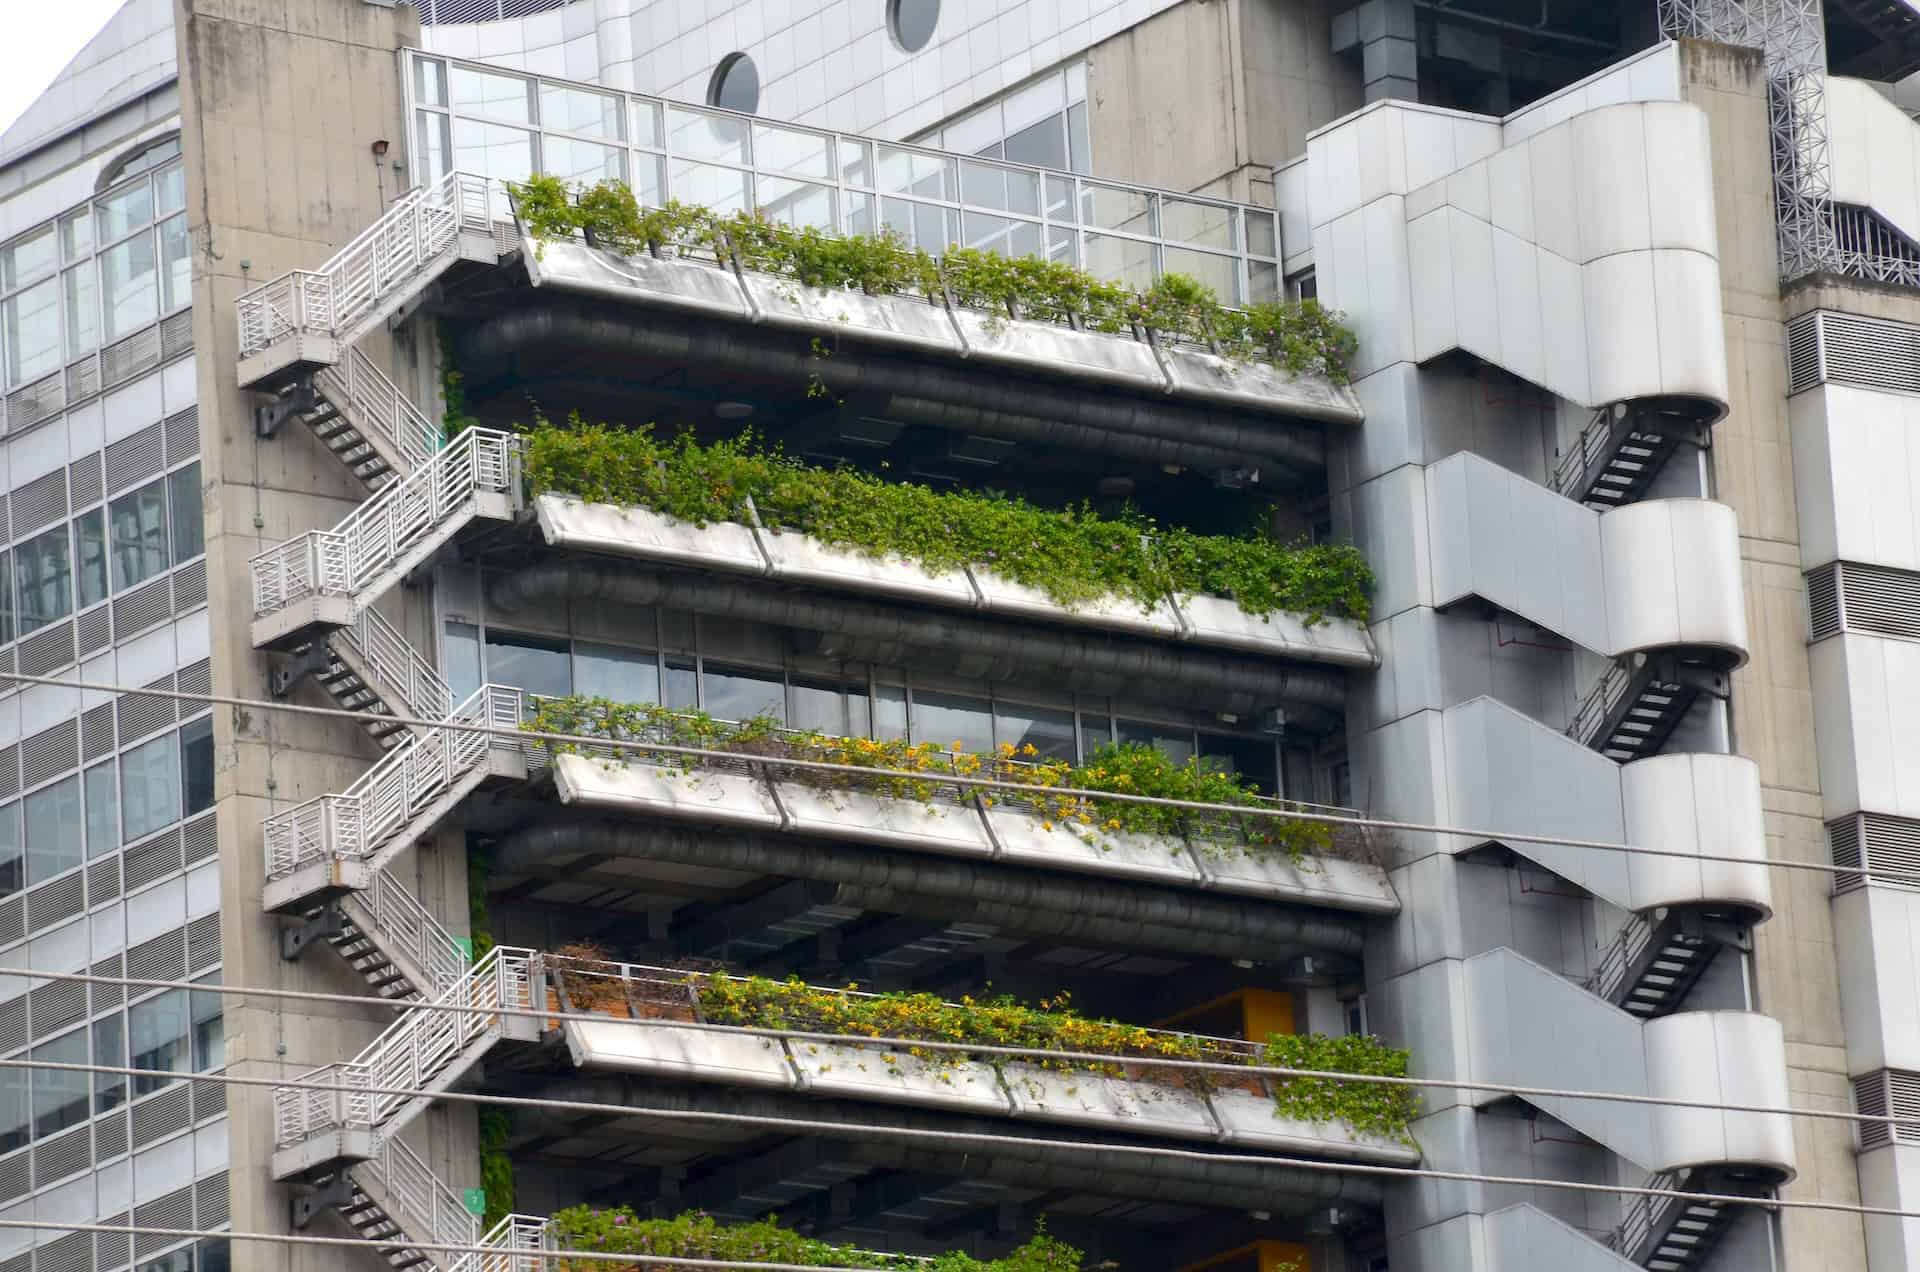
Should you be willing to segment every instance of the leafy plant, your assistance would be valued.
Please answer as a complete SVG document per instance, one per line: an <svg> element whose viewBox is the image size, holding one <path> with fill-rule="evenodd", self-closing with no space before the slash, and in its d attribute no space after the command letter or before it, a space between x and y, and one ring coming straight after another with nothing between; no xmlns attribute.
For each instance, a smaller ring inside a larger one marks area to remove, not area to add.
<svg viewBox="0 0 1920 1272"><path fill-rule="evenodd" d="M623 983L618 977L595 973L595 966L609 963L608 951L593 941L577 941L557 947L547 955L547 967L556 973L573 1010L593 1012L624 1003Z"/></svg>
<svg viewBox="0 0 1920 1272"><path fill-rule="evenodd" d="M470 837L469 843L467 869L470 937L473 963L477 964L496 944L492 934L488 886L492 866L493 852L492 846Z"/></svg>
<svg viewBox="0 0 1920 1272"><path fill-rule="evenodd" d="M787 277L809 287L855 289L870 295L918 294L936 300L950 293L955 303L1005 316L1082 325L1091 330L1120 333L1138 325L1217 348L1233 361L1266 361L1297 375L1316 375L1347 384L1357 342L1335 314L1312 302L1261 302L1243 309L1228 308L1204 283L1177 273L1164 274L1144 291L1105 281L1074 265L1032 256L1010 257L971 248L951 247L938 258L889 230L863 235L832 235L813 227L792 227L755 213L724 214L676 203L642 210L628 185L611 180L575 190L558 177L538 176L509 185L519 217L538 245L582 233L593 244L622 255L672 252L738 262L741 267Z"/></svg>
<svg viewBox="0 0 1920 1272"><path fill-rule="evenodd" d="M939 806L954 799L957 789L942 776L982 777L1044 788L1061 788L1061 793L992 793L984 801L1020 808L1040 818L1044 830L1076 835L1100 847L1111 847L1118 833L1184 837L1211 854L1240 852L1298 862L1336 847L1330 824L1290 818L1193 811L1065 793L1075 789L1260 808L1275 808L1233 774L1222 772L1193 757L1178 765L1161 752L1140 744L1102 746L1085 764L1039 757L1031 745L1018 751L1009 743L985 755L931 742L832 736L818 732L785 730L778 719L763 714L738 722L720 721L702 712L576 696L541 700L523 728L535 732L646 741L702 749L791 758L883 771L867 774L794 769L782 775L786 780ZM696 757L643 757L609 748L605 756L619 762L657 763L691 773L704 766ZM557 753L580 753L581 743L553 744Z"/></svg>
<svg viewBox="0 0 1920 1272"><path fill-rule="evenodd" d="M770 1221L727 1225L702 1212L688 1212L671 1219L642 1219L630 1208L598 1209L582 1206L559 1211L551 1218L554 1241L561 1248L608 1253L645 1254L679 1258L710 1258L723 1261L781 1263L798 1266L895 1269L906 1272L1080 1272L1082 1252L1046 1234L1044 1223L1036 1224L1035 1236L1006 1257L985 1262L958 1251L937 1257L931 1263L908 1257L867 1251L804 1236ZM600 1260L555 1260L558 1272L597 1272L608 1265Z"/></svg>
<svg viewBox="0 0 1920 1272"><path fill-rule="evenodd" d="M468 411L463 373L456 369L452 337L445 322L438 325L438 338L442 371L441 378L443 409L442 429L444 437L449 440L457 437L468 428L481 422Z"/></svg>
<svg viewBox="0 0 1920 1272"><path fill-rule="evenodd" d="M481 1108L478 1113L481 1185L484 1191L486 1207L482 1231L492 1229L500 1220L513 1211L516 1194L514 1171L508 1148L511 1129L511 1111L502 1109Z"/></svg>
<svg viewBox="0 0 1920 1272"><path fill-rule="evenodd" d="M1409 1141L1408 1125L1419 1114L1420 1100L1416 1087L1374 1083L1342 1083L1335 1079L1295 1078L1274 1080L1278 1116L1314 1122L1340 1121L1362 1132ZM1264 1044L1263 1063L1273 1067L1397 1077L1407 1076L1410 1051L1388 1047L1372 1035L1356 1034L1334 1037L1312 1034L1272 1034Z"/></svg>
<svg viewBox="0 0 1920 1272"><path fill-rule="evenodd" d="M1048 510L1016 498L888 481L853 469L814 468L760 443L752 433L704 444L687 432L663 441L650 425L628 430L585 424L576 414L565 427L541 422L527 436L525 466L531 491L646 508L698 525L742 519L750 498L763 525L775 532L797 532L877 558L897 554L937 573L975 566L1036 589L1069 608L1105 596L1125 596L1149 610L1170 594L1229 596L1251 615L1298 612L1311 623L1331 613L1365 621L1373 576L1357 550L1347 545L1284 544L1264 535L1205 535L1157 523L1135 512L1107 518L1088 505Z"/></svg>

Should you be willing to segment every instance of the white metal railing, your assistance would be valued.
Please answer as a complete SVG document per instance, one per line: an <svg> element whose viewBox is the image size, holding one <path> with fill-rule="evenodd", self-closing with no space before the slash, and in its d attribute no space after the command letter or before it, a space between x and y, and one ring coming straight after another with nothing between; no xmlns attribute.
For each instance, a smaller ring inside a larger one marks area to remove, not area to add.
<svg viewBox="0 0 1920 1272"><path fill-rule="evenodd" d="M251 562L254 615L268 615L297 600L314 595L345 596L360 604L374 599L360 594L382 574L437 534L450 534L461 522L461 515L479 493L517 493L519 477L520 442L513 434L470 427L414 473L385 487L332 530L307 532L256 555Z"/></svg>
<svg viewBox="0 0 1920 1272"><path fill-rule="evenodd" d="M462 945L390 871L374 870L372 887L348 895L343 901L355 926L379 941L391 953L398 953L411 961L428 982L416 987L424 998L435 998L466 975L470 961Z"/></svg>
<svg viewBox="0 0 1920 1272"><path fill-rule="evenodd" d="M1623 984L1628 971L1646 950L1653 937L1654 925L1642 912L1631 913L1623 926L1584 983L1588 991L1610 1003Z"/></svg>
<svg viewBox="0 0 1920 1272"><path fill-rule="evenodd" d="M453 244L463 229L491 230L484 177L456 172L400 197L380 218L315 271L291 271L241 295L237 300L241 358L260 352L282 336L298 330L318 330L339 338Z"/></svg>
<svg viewBox="0 0 1920 1272"><path fill-rule="evenodd" d="M376 687L397 711L424 719L445 720L452 705L450 688L433 667L379 612L370 606L360 610L352 624L334 633L381 683Z"/></svg>
<svg viewBox="0 0 1920 1272"><path fill-rule="evenodd" d="M321 860L370 859L480 762L490 749L522 750L520 744L482 732L441 727L425 730L394 749L343 793L320 796L266 819L263 824L267 877L276 880ZM485 684L451 713L448 719L515 730L520 722L522 694L517 688Z"/></svg>
<svg viewBox="0 0 1920 1272"><path fill-rule="evenodd" d="M488 1248L483 1252L472 1252L460 1257L450 1272L551 1272L552 1265L540 1255L548 1246L549 1219L523 1214L509 1214L478 1240L478 1244Z"/></svg>
<svg viewBox="0 0 1920 1272"><path fill-rule="evenodd" d="M1628 659L1614 661L1592 686L1576 709L1565 731L1565 735L1587 746L1596 746L1601 740L1598 735L1606 720L1630 690L1635 672Z"/></svg>
<svg viewBox="0 0 1920 1272"><path fill-rule="evenodd" d="M1664 1224L1671 1209L1688 1203L1666 1196L1638 1194L1628 1198L1624 1219L1603 1241L1607 1247L1627 1258L1634 1258L1657 1227ZM1668 1171L1651 1174L1642 1186L1648 1189L1667 1192L1680 1188L1682 1182L1678 1172Z"/></svg>
<svg viewBox="0 0 1920 1272"><path fill-rule="evenodd" d="M1603 458L1613 432L1614 419L1612 406L1602 406L1595 409L1573 445L1561 459L1553 474L1551 487L1557 494L1574 499L1584 474Z"/></svg>
<svg viewBox="0 0 1920 1272"><path fill-rule="evenodd" d="M299 1075L302 1082L321 1084L318 1088L274 1088L275 1148L292 1147L315 1135L342 1130L377 1132L390 1139L402 1123L395 1117L406 1107L424 1102L422 1098L392 1093L396 1090L422 1090L446 1078L472 1043L500 1027L503 1019L496 1010L534 1011L533 986L536 957L531 950L496 946L462 978L434 1000L436 1005L483 1009L478 1011L415 1010L393 1023L354 1060L324 1066Z"/></svg>
<svg viewBox="0 0 1920 1272"><path fill-rule="evenodd" d="M386 1137L376 1155L352 1170L357 1179L376 1184L381 1190L390 1215L411 1239L437 1244L458 1245L478 1245L480 1238L480 1219L468 1211L462 1199L433 1173L432 1168L397 1137Z"/></svg>
<svg viewBox="0 0 1920 1272"><path fill-rule="evenodd" d="M357 346L345 350L340 363L321 368L315 377L317 389L363 433L375 434L405 461L398 467L402 476L423 467L442 447L441 431Z"/></svg>

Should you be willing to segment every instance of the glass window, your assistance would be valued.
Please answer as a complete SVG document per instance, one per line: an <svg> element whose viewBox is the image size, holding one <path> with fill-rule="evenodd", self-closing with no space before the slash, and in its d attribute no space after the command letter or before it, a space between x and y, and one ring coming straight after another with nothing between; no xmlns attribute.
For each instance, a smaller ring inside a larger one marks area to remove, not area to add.
<svg viewBox="0 0 1920 1272"><path fill-rule="evenodd" d="M417 150L423 169L429 181L436 180L451 171L449 121L445 115L420 110L417 122Z"/></svg>
<svg viewBox="0 0 1920 1272"><path fill-rule="evenodd" d="M1174 726L1122 719L1117 721L1118 739L1122 745L1146 745L1162 751L1176 764L1183 764L1195 755L1194 736L1192 731Z"/></svg>
<svg viewBox="0 0 1920 1272"><path fill-rule="evenodd" d="M678 201L707 207L718 213L745 211L754 205L751 174L741 170L685 161L676 158L672 166L670 190L672 197Z"/></svg>
<svg viewBox="0 0 1920 1272"><path fill-rule="evenodd" d="M154 212L151 186L148 181L142 180L131 184L121 190L98 201L95 206L100 241L111 242L152 221Z"/></svg>
<svg viewBox="0 0 1920 1272"><path fill-rule="evenodd" d="M446 626L443 644L444 658L443 668L454 704L464 703L481 685L481 655L478 628L470 624L448 622Z"/></svg>
<svg viewBox="0 0 1920 1272"><path fill-rule="evenodd" d="M112 341L153 322L157 315L157 259L152 234L141 234L110 249L100 257L105 316L104 335L106 340Z"/></svg>
<svg viewBox="0 0 1920 1272"><path fill-rule="evenodd" d="M453 127L453 157L455 168L505 179L521 180L534 172L533 134L526 130L473 120L457 119Z"/></svg>
<svg viewBox="0 0 1920 1272"><path fill-rule="evenodd" d="M167 479L172 535L172 560L175 566L204 553L204 525L199 464L196 462L169 475Z"/></svg>
<svg viewBox="0 0 1920 1272"><path fill-rule="evenodd" d="M78 594L77 608L84 609L106 598L109 590L104 510L98 508L78 516L73 523L73 553Z"/></svg>
<svg viewBox="0 0 1920 1272"><path fill-rule="evenodd" d="M13 606L11 552L0 551L0 643L13 640Z"/></svg>
<svg viewBox="0 0 1920 1272"><path fill-rule="evenodd" d="M875 686L872 707L872 737L881 740L893 740L905 738L907 731L907 709L906 692L903 686L882 683Z"/></svg>
<svg viewBox="0 0 1920 1272"><path fill-rule="evenodd" d="M457 111L517 123L531 123L532 81L518 76L482 71L454 64L450 69L451 100Z"/></svg>
<svg viewBox="0 0 1920 1272"><path fill-rule="evenodd" d="M662 130L659 105L652 102L633 100L631 104L632 140L636 145L659 147L662 143Z"/></svg>
<svg viewBox="0 0 1920 1272"><path fill-rule="evenodd" d="M127 1066L124 1019L118 1011L95 1022L92 1027L95 1063L104 1066ZM127 1075L118 1073L96 1073L94 1087L95 1113L104 1113L125 1104L127 1096Z"/></svg>
<svg viewBox="0 0 1920 1272"><path fill-rule="evenodd" d="M760 94L760 81L756 65L744 52L733 52L724 57L716 67L710 82L706 100L709 105L750 114L758 109Z"/></svg>
<svg viewBox="0 0 1920 1272"><path fill-rule="evenodd" d="M66 356L71 360L93 350L98 344L99 318L95 265L90 261L63 274L67 347Z"/></svg>
<svg viewBox="0 0 1920 1272"><path fill-rule="evenodd" d="M18 1068L0 1069L0 1152L8 1152L26 1145L29 1140L30 1121L29 1070Z"/></svg>
<svg viewBox="0 0 1920 1272"><path fill-rule="evenodd" d="M80 777L76 774L27 796L23 802L24 810L28 885L34 885L82 864L84 859L83 820Z"/></svg>
<svg viewBox="0 0 1920 1272"><path fill-rule="evenodd" d="M1279 795L1277 762L1274 742L1269 738L1253 738L1201 733L1199 737L1199 753L1204 764L1219 771L1237 775L1248 781L1263 795Z"/></svg>
<svg viewBox="0 0 1920 1272"><path fill-rule="evenodd" d="M663 704L671 708L692 710L697 707L697 681L696 664L691 657L668 657L665 661L665 674Z"/></svg>
<svg viewBox="0 0 1920 1272"><path fill-rule="evenodd" d="M92 220L88 209L82 209L62 219L59 227L63 257L67 263L72 264L91 256L94 244Z"/></svg>
<svg viewBox="0 0 1920 1272"><path fill-rule="evenodd" d="M545 129L576 133L617 141L623 139L621 99L614 95L543 83L539 89L541 127Z"/></svg>
<svg viewBox="0 0 1920 1272"><path fill-rule="evenodd" d="M581 696L603 698L620 703L653 703L659 701L659 675L656 655L650 652L576 641L573 650L573 691Z"/></svg>
<svg viewBox="0 0 1920 1272"><path fill-rule="evenodd" d="M178 767L177 736L170 731L125 753L121 758L120 804L123 810L123 842L130 842L179 820L181 785Z"/></svg>
<svg viewBox="0 0 1920 1272"><path fill-rule="evenodd" d="M119 498L110 505L108 520L111 539L112 584L116 592L135 585L166 570L169 562L164 483L154 482Z"/></svg>
<svg viewBox="0 0 1920 1272"><path fill-rule="evenodd" d="M542 139L542 171L548 175L559 177L570 183L594 184L606 180L624 181L626 151L622 148L557 136L547 136Z"/></svg>
<svg viewBox="0 0 1920 1272"><path fill-rule="evenodd" d="M844 694L840 685L835 681L794 678L789 687L788 721L795 729L816 731L833 736L853 736L849 725Z"/></svg>
<svg viewBox="0 0 1920 1272"><path fill-rule="evenodd" d="M20 891L24 884L24 848L21 835L20 806L17 801L0 806L0 895L7 895Z"/></svg>
<svg viewBox="0 0 1920 1272"><path fill-rule="evenodd" d="M887 17L889 30L898 45L906 52L915 52L925 47L932 37L940 15L940 0L889 0Z"/></svg>
<svg viewBox="0 0 1920 1272"><path fill-rule="evenodd" d="M134 1272L193 1272L192 1262L193 1248L189 1246L174 1250L138 1264Z"/></svg>
<svg viewBox="0 0 1920 1272"><path fill-rule="evenodd" d="M962 751L989 752L994 746L992 705L985 699L916 689L912 697L911 728L913 742L929 742L943 749L957 744Z"/></svg>
<svg viewBox="0 0 1920 1272"><path fill-rule="evenodd" d="M48 228L17 241L0 250L0 290L12 290L50 272L58 263L56 240L53 229Z"/></svg>
<svg viewBox="0 0 1920 1272"><path fill-rule="evenodd" d="M90 1073L36 1068L32 1071L33 1133L35 1138L42 1138L84 1121L90 1116ZM88 1065L88 1029L82 1028L32 1048L32 1059L49 1063Z"/></svg>
<svg viewBox="0 0 1920 1272"><path fill-rule="evenodd" d="M1080 718L1082 754L1089 757L1102 747L1109 745L1114 741L1110 718L1104 714L1093 714L1083 713Z"/></svg>
<svg viewBox="0 0 1920 1272"><path fill-rule="evenodd" d="M672 148L677 159L696 160L744 165L748 162L748 124L743 120L682 107L670 107L668 121Z"/></svg>
<svg viewBox="0 0 1920 1272"><path fill-rule="evenodd" d="M56 371L63 362L62 325L60 313L60 283L50 279L7 300L0 314L3 323L8 381L13 385L24 384Z"/></svg>
<svg viewBox="0 0 1920 1272"><path fill-rule="evenodd" d="M191 1063L187 996L186 990L176 989L130 1007L128 1011L132 1068L155 1071L134 1077L132 1094L137 1097L170 1085L172 1080L169 1075L188 1071Z"/></svg>
<svg viewBox="0 0 1920 1272"><path fill-rule="evenodd" d="M487 635L486 669L488 681L495 684L514 686L531 695L553 697L566 697L572 693L568 641L489 631Z"/></svg>
<svg viewBox="0 0 1920 1272"><path fill-rule="evenodd" d="M182 787L182 816L190 816L212 806L214 799L214 754L211 716L202 718L182 726L180 732Z"/></svg>
<svg viewBox="0 0 1920 1272"><path fill-rule="evenodd" d="M66 616L72 609L71 537L67 526L61 525L34 537L15 549L19 628L22 636Z"/></svg>
<svg viewBox="0 0 1920 1272"><path fill-rule="evenodd" d="M109 760L88 769L84 775L85 823L89 858L116 851L121 842L119 831L117 774L114 761Z"/></svg>
<svg viewBox="0 0 1920 1272"><path fill-rule="evenodd" d="M162 309L169 312L186 306L190 300L191 251L186 214L180 213L163 222L160 228L162 293Z"/></svg>
<svg viewBox="0 0 1920 1272"><path fill-rule="evenodd" d="M231 1272L230 1239L222 1237L201 1239L194 1248L195 1272Z"/></svg>
<svg viewBox="0 0 1920 1272"><path fill-rule="evenodd" d="M415 70L415 89L416 101L421 104L445 107L447 103L444 63L417 57L414 62Z"/></svg>
<svg viewBox="0 0 1920 1272"><path fill-rule="evenodd" d="M154 177L155 195L155 214L161 218L183 210L185 205L185 183L184 168L178 164L159 173Z"/></svg>
<svg viewBox="0 0 1920 1272"><path fill-rule="evenodd" d="M1065 115L1053 115L1007 136L1004 145L1004 157L1010 161L1062 170L1070 169Z"/></svg>
<svg viewBox="0 0 1920 1272"><path fill-rule="evenodd" d="M197 1073L225 1067L223 999L220 993L195 991L191 994L193 1067ZM218 972L199 979L198 984L220 985L222 980Z"/></svg>
<svg viewBox="0 0 1920 1272"><path fill-rule="evenodd" d="M757 168L830 181L834 176L833 139L819 134L757 123L753 129L753 149Z"/></svg>
<svg viewBox="0 0 1920 1272"><path fill-rule="evenodd" d="M1024 754L1024 747L1031 746L1038 752L1035 758L1073 761L1076 757L1074 712L1066 710L997 702L995 706L996 743L1010 744Z"/></svg>
<svg viewBox="0 0 1920 1272"><path fill-rule="evenodd" d="M702 669L702 709L719 719L739 721L766 714L784 721L786 696L783 673L776 671L767 671L706 661Z"/></svg>

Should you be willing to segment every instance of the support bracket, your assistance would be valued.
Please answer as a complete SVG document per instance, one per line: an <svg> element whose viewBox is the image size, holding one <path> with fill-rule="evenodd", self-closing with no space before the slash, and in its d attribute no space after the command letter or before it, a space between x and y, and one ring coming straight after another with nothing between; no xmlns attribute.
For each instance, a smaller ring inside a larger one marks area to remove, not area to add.
<svg viewBox="0 0 1920 1272"><path fill-rule="evenodd" d="M313 412L319 405L319 398L311 373L300 376L288 389L274 395L269 401L254 407L255 436L265 439L273 439L288 419Z"/></svg>
<svg viewBox="0 0 1920 1272"><path fill-rule="evenodd" d="M276 699L284 698L304 679L328 669L334 660L334 656L323 640L315 640L288 657L278 666L269 671L269 693Z"/></svg>
<svg viewBox="0 0 1920 1272"><path fill-rule="evenodd" d="M336 902L327 902L321 910L297 923L284 926L280 929L281 953L284 960L297 962L313 942L344 936L347 926L344 914Z"/></svg>
<svg viewBox="0 0 1920 1272"><path fill-rule="evenodd" d="M326 1211L346 1206L352 1202L355 1191L354 1184L344 1169L336 1172L326 1183L315 1186L310 1191L290 1198L290 1224L296 1230L305 1230L320 1215Z"/></svg>

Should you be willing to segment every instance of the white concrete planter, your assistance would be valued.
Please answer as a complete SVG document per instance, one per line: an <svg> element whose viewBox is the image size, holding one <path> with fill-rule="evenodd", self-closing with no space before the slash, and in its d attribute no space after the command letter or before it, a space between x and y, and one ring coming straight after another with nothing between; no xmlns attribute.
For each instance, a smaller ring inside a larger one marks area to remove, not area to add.
<svg viewBox="0 0 1920 1272"><path fill-rule="evenodd" d="M997 806L986 814L1002 860L1038 867L1195 886L1201 881L1191 852L1184 841L1175 837L1099 832L1073 823L1056 821L1049 830L1042 818L1030 813Z"/></svg>
<svg viewBox="0 0 1920 1272"><path fill-rule="evenodd" d="M979 817L971 807L888 798L859 792L826 790L784 780L777 783L780 802L788 814L788 829L802 834L964 856L985 857L992 852L992 843Z"/></svg>
<svg viewBox="0 0 1920 1272"><path fill-rule="evenodd" d="M951 356L956 350L956 338L943 308L912 296L868 296L855 290L814 288L777 276L748 272L741 275L753 304L759 309L761 322L814 332L824 329L855 336L872 343Z"/></svg>
<svg viewBox="0 0 1920 1272"><path fill-rule="evenodd" d="M1209 596L1192 595L1180 599L1179 607L1194 641L1270 655L1279 654L1355 667L1373 667L1377 661L1370 637L1363 626L1345 618L1327 617L1309 627L1302 615L1283 612L1262 616L1247 613L1231 600Z"/></svg>
<svg viewBox="0 0 1920 1272"><path fill-rule="evenodd" d="M973 586L964 572L954 571L935 573L897 556L878 558L824 544L806 534L765 531L759 537L773 563L773 575L783 580L872 592L924 603L971 608L977 603Z"/></svg>
<svg viewBox="0 0 1920 1272"><path fill-rule="evenodd" d="M1209 1102L1221 1126L1221 1139L1234 1144L1337 1156L1379 1163L1409 1163L1419 1160L1419 1152L1407 1144L1380 1136L1361 1134L1338 1122L1311 1122L1279 1117L1273 1099L1266 1094L1225 1088L1209 1093Z"/></svg>
<svg viewBox="0 0 1920 1272"><path fill-rule="evenodd" d="M732 522L714 522L701 527L646 509L583 501L567 497L543 495L535 500L536 518L546 541L551 545L703 567L733 573L762 574L768 569L750 527Z"/></svg>
<svg viewBox="0 0 1920 1272"><path fill-rule="evenodd" d="M578 755L560 755L553 766L556 783L562 802L643 809L652 815L717 824L772 829L781 827L780 811L764 783L747 775L703 770L688 772L646 764L627 764Z"/></svg>
<svg viewBox="0 0 1920 1272"><path fill-rule="evenodd" d="M1280 856L1256 857L1240 851L1202 852L1197 855L1207 886L1224 891L1260 896L1283 896L1305 902L1381 914L1397 913L1400 905L1383 871L1375 865L1335 858L1309 857L1296 863Z"/></svg>
<svg viewBox="0 0 1920 1272"><path fill-rule="evenodd" d="M1067 608L1038 589L1006 580L987 570L976 568L971 572L989 612L997 616L1017 617L1055 623L1084 623L1108 629L1174 640L1184 632L1171 604L1163 598L1147 608L1134 599L1104 595Z"/></svg>
<svg viewBox="0 0 1920 1272"><path fill-rule="evenodd" d="M563 1029L575 1066L635 1072L666 1078L767 1088L792 1089L800 1084L780 1039L611 1019L602 1021L571 1021Z"/></svg>
<svg viewBox="0 0 1920 1272"><path fill-rule="evenodd" d="M1148 1082L1137 1082L1080 1070L1056 1071L1016 1061L1005 1065L1001 1074L1018 1116L1067 1124L1195 1139L1217 1139L1217 1129L1204 1096Z"/></svg>
<svg viewBox="0 0 1920 1272"><path fill-rule="evenodd" d="M929 1062L883 1047L791 1040L787 1046L803 1088L813 1094L839 1096L989 1115L1006 1115L1011 1104L991 1064L964 1059ZM897 1058L890 1064L885 1057L890 1054Z"/></svg>

